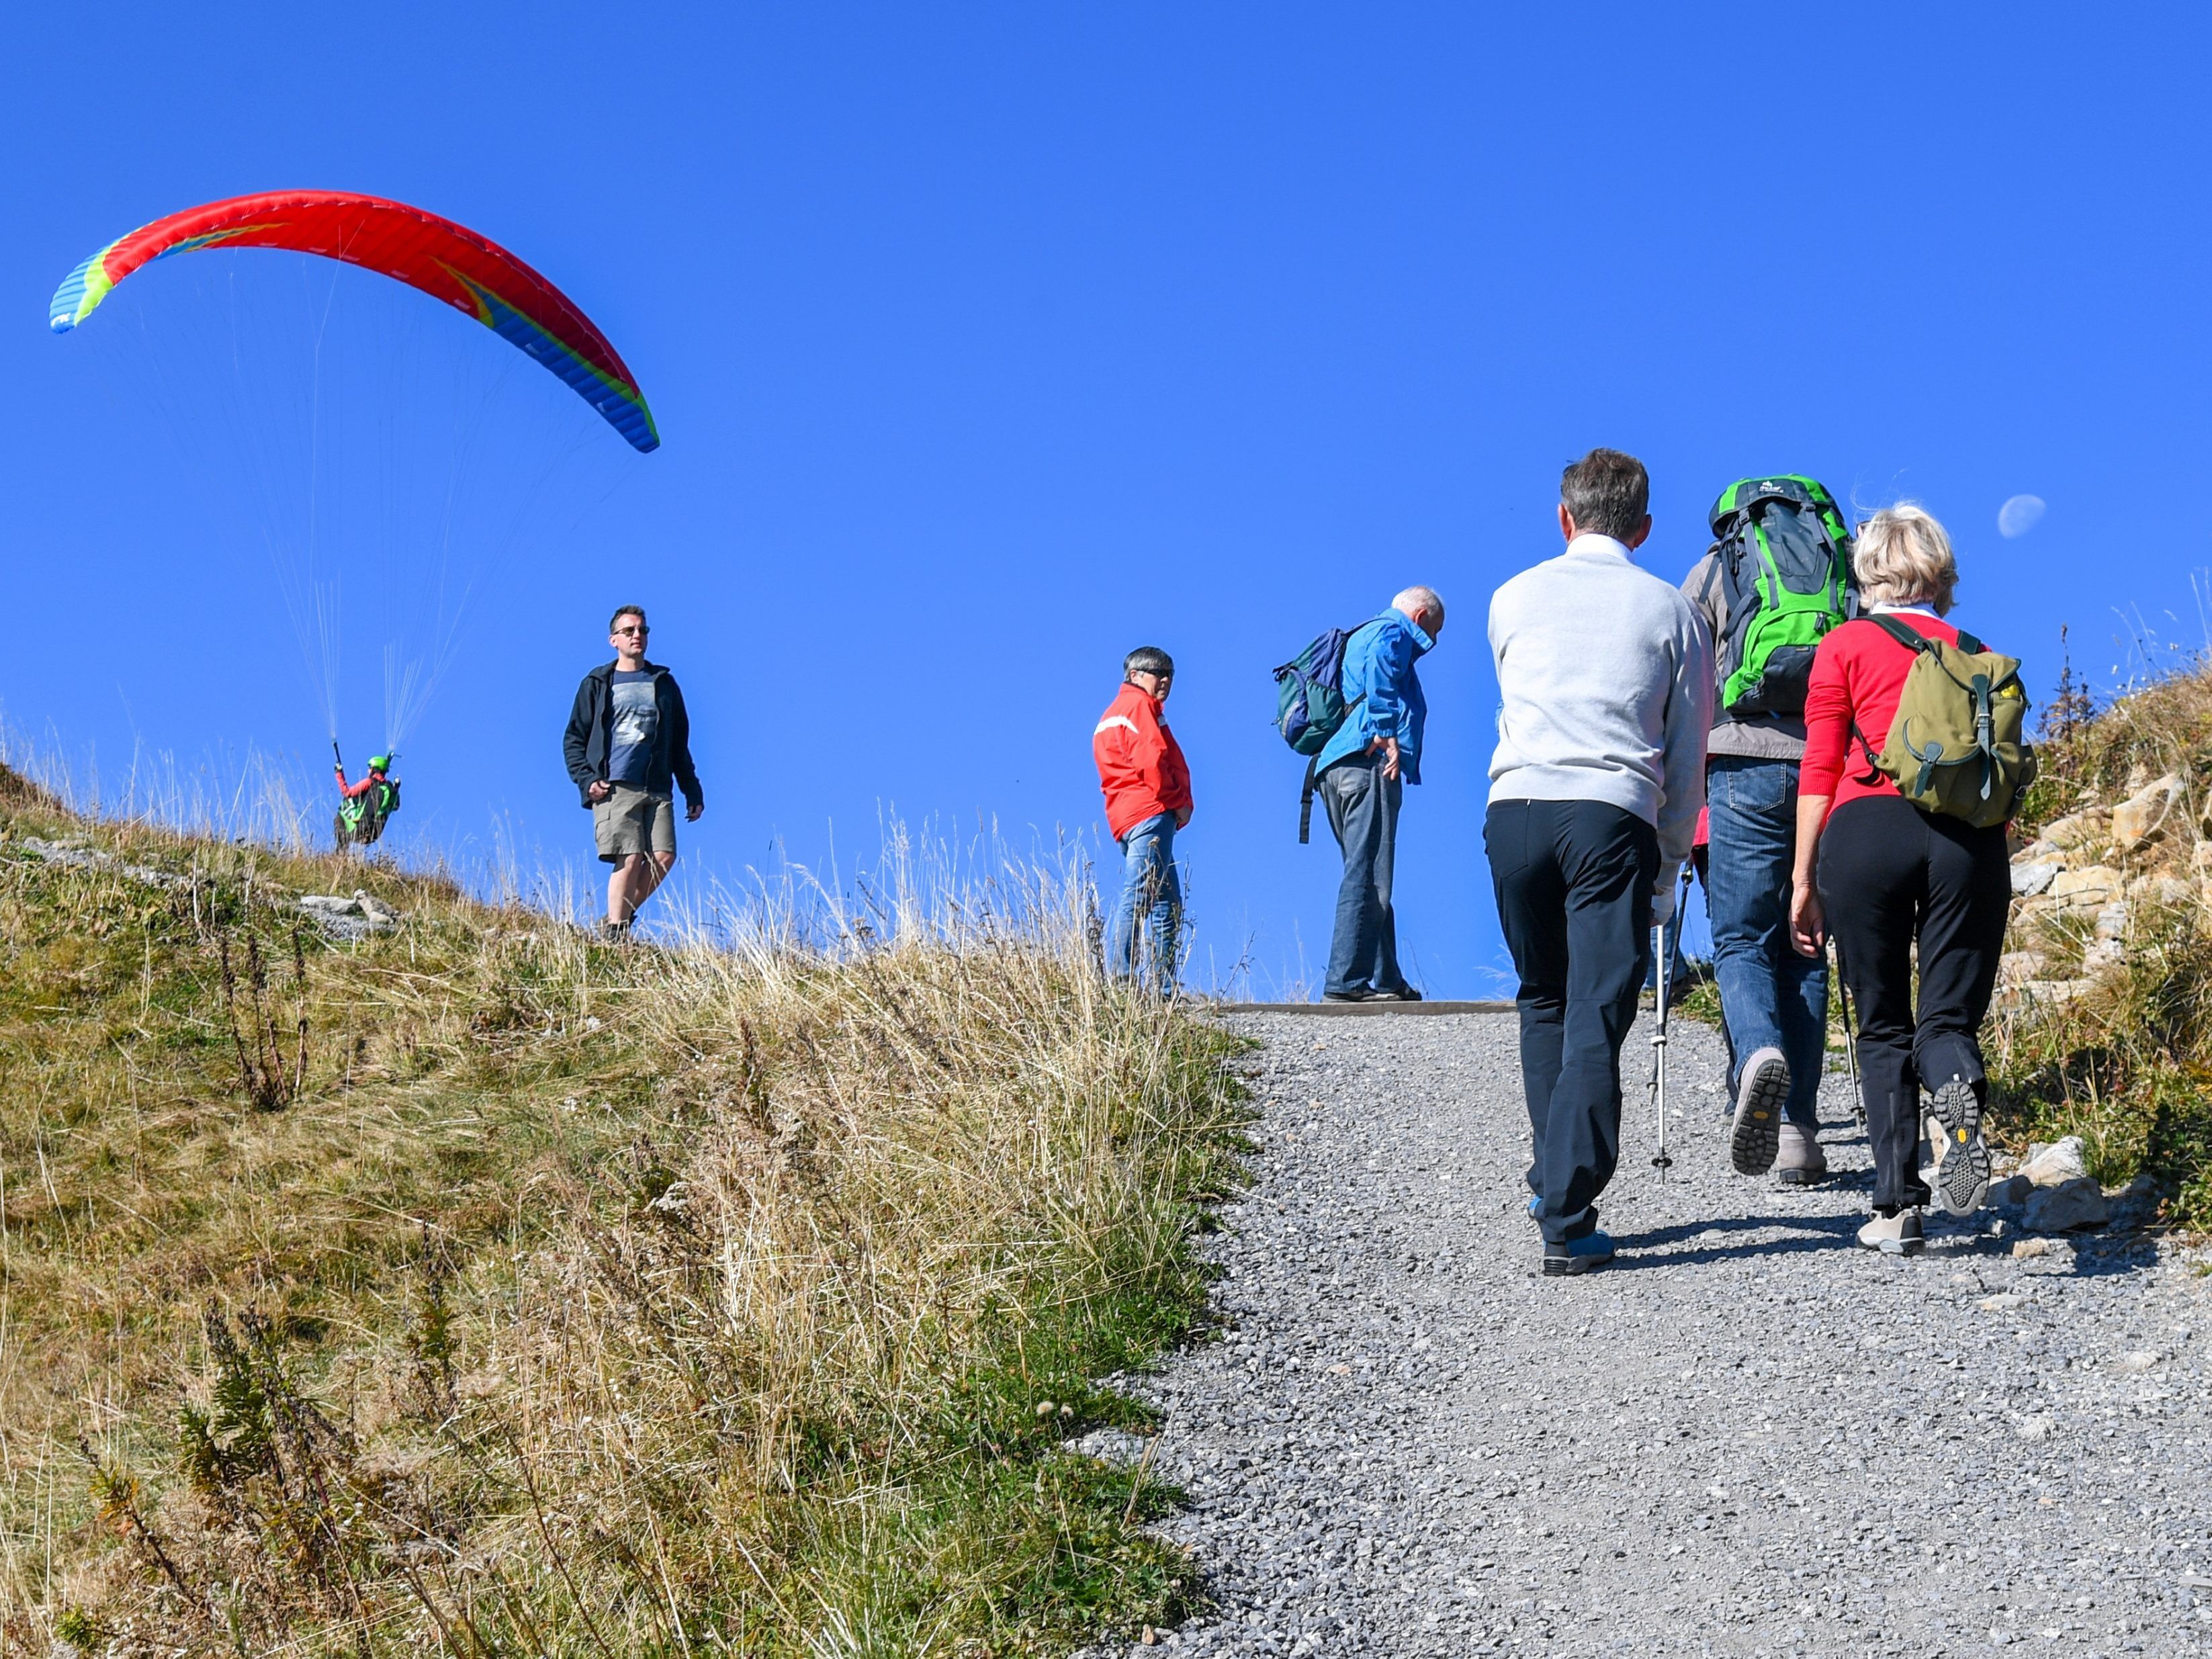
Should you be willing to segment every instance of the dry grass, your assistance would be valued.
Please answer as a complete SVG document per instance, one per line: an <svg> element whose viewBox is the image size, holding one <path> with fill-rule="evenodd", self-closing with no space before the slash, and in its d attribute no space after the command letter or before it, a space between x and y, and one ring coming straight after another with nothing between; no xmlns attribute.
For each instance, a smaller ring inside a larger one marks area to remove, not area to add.
<svg viewBox="0 0 2212 1659"><path fill-rule="evenodd" d="M2100 975L2087 994L2057 1008L2029 1007L1995 1018L1987 1047L1997 1088L1997 1129L2018 1141L2079 1133L2086 1140L2092 1171L2110 1185L2147 1175L2160 1188L2168 1219L2195 1229L2212 1225L2212 904L2203 881L2191 874L2188 897L2131 901L2124 960ZM2045 732L2040 748L2041 771L2025 803L2018 826L2025 840L2055 818L2088 804L2117 802L2146 779L2179 775L2187 793L2154 856L2166 870L2202 872L2203 824L2212 798L2212 667L2199 661L2094 711L2078 696L2062 732ZM2013 945L2041 948L2063 974L2087 943L2087 918L2044 925Z"/></svg>
<svg viewBox="0 0 2212 1659"><path fill-rule="evenodd" d="M1143 1477L1060 1453L1064 1437L1135 1412L1097 1383L1185 1330L1203 1299L1193 1237L1232 1171L1241 1111L1219 1033L1100 983L1067 886L1042 876L895 901L885 914L805 939L785 908L733 946L611 949L527 909L486 909L441 880L80 818L0 772L0 1652L211 1653L1012 1653L1061 1650L1091 1630L1171 1619L1193 1595L1182 1558L1141 1528L1169 1499ZM405 914L398 930L349 945L297 927L289 894L358 885ZM27 837L75 837L125 862L71 866L32 854Z"/></svg>

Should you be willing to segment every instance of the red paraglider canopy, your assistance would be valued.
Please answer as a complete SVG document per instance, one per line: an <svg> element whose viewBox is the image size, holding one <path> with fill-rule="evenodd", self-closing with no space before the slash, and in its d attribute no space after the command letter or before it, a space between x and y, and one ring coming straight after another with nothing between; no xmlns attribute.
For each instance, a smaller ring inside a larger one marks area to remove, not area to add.
<svg viewBox="0 0 2212 1659"><path fill-rule="evenodd" d="M314 254L351 264L401 281L476 318L562 377L641 453L659 447L657 429L636 381L605 335L555 285L510 252L472 230L409 204L357 193L300 191L247 195L195 207L155 222L104 246L74 270L54 295L49 319L56 332L70 331L95 310L113 286L150 260L209 247L264 247Z"/></svg>

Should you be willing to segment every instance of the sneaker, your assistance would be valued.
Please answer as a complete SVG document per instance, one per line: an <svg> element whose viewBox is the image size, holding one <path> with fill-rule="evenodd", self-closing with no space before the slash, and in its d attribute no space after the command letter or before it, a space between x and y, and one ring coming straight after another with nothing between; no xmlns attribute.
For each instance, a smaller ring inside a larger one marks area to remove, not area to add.
<svg viewBox="0 0 2212 1659"><path fill-rule="evenodd" d="M1614 1257L1613 1241L1603 1231L1595 1231L1579 1237L1561 1243L1547 1244L1541 1270L1546 1276L1577 1275L1609 1263Z"/></svg>
<svg viewBox="0 0 2212 1659"><path fill-rule="evenodd" d="M1789 1185L1814 1185L1826 1179L1828 1172L1825 1156L1813 1133L1785 1119L1779 1127L1778 1152L1773 1168L1780 1182Z"/></svg>
<svg viewBox="0 0 2212 1659"><path fill-rule="evenodd" d="M1778 1146L1778 1134L1790 1082L1788 1063L1778 1048L1770 1046L1753 1052L1742 1066L1729 1135L1730 1164L1736 1172L1748 1176L1765 1173L1774 1165Z"/></svg>
<svg viewBox="0 0 2212 1659"><path fill-rule="evenodd" d="M1373 993L1368 1000L1379 1001L1415 1003L1424 1000L1422 994L1417 989L1409 986L1402 986L1394 989L1378 990Z"/></svg>
<svg viewBox="0 0 2212 1659"><path fill-rule="evenodd" d="M1972 1215L1987 1201L1991 1158L1980 1134L1981 1103L1973 1085L1957 1074L1935 1090L1930 1104L1931 1133L1940 1126L1942 1138L1936 1143L1934 1184L1937 1206L1956 1216Z"/></svg>
<svg viewBox="0 0 2212 1659"><path fill-rule="evenodd" d="M1884 1216L1877 1212L1858 1231L1857 1240L1861 1246L1887 1254L1905 1255L1918 1254L1925 1243L1918 1209L1901 1209L1893 1215Z"/></svg>
<svg viewBox="0 0 2212 1659"><path fill-rule="evenodd" d="M1341 992L1325 992L1322 1001L1331 1003L1362 1003L1376 999L1376 994L1368 988L1362 986Z"/></svg>
<svg viewBox="0 0 2212 1659"><path fill-rule="evenodd" d="M627 921L617 921L611 919L604 919L599 923L597 930L598 937L603 940L616 942L627 941L631 936L631 924Z"/></svg>

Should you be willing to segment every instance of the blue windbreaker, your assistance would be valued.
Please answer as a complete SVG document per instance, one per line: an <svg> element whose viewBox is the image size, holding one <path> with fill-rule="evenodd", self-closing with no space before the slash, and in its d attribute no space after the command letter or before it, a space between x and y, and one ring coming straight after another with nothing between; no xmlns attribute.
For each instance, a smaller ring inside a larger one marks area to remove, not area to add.
<svg viewBox="0 0 2212 1659"><path fill-rule="evenodd" d="M1419 757L1427 705L1413 665L1434 643L1431 636L1395 607L1353 631L1346 644L1341 684L1347 705L1363 696L1316 757L1316 775L1348 757L1364 752L1374 738L1395 738L1399 745L1401 779L1409 785L1420 783Z"/></svg>

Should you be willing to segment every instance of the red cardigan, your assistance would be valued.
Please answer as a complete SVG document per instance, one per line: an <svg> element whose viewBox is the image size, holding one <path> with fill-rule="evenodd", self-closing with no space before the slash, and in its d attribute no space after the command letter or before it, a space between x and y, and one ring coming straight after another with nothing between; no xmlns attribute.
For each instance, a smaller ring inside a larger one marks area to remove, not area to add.
<svg viewBox="0 0 2212 1659"><path fill-rule="evenodd" d="M1159 717L1161 703L1131 684L1125 683L1094 730L1094 751L1110 832L1117 842L1137 824L1164 813L1186 812L1194 805L1188 769L1174 734Z"/></svg>
<svg viewBox="0 0 2212 1659"><path fill-rule="evenodd" d="M1801 793L1832 796L1832 810L1854 799L1899 793L1895 782L1871 768L1866 753L1852 733L1854 725L1877 755L1886 744L1908 673L1917 656L1869 620L1859 619L1844 623L1822 639L1814 659L1805 710L1807 738L1801 764ZM1959 631L1949 623L1917 612L1890 613L1925 636L1955 644Z"/></svg>

